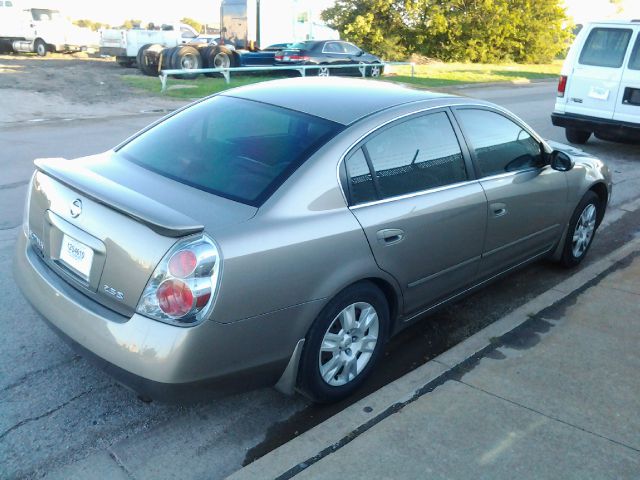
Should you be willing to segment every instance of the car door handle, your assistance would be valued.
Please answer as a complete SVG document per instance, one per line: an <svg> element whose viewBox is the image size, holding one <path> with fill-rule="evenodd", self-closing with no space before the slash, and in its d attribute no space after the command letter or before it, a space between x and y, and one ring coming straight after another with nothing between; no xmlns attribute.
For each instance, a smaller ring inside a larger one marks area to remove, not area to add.
<svg viewBox="0 0 640 480"><path fill-rule="evenodd" d="M501 217L507 214L508 212L507 207L506 209L506 204L502 203L495 203L490 205L490 208L491 212L494 217Z"/></svg>
<svg viewBox="0 0 640 480"><path fill-rule="evenodd" d="M384 229L377 232L377 236L378 242L386 246L394 245L400 242L404 239L405 234L403 230L397 229Z"/></svg>

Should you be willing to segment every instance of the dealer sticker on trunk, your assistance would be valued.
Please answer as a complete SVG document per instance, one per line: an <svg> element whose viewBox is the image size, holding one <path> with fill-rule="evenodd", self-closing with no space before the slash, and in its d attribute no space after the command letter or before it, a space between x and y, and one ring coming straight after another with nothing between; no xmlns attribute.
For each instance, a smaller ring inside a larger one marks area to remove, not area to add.
<svg viewBox="0 0 640 480"><path fill-rule="evenodd" d="M88 281L94 253L90 247L64 234L60 252L60 260L83 278Z"/></svg>

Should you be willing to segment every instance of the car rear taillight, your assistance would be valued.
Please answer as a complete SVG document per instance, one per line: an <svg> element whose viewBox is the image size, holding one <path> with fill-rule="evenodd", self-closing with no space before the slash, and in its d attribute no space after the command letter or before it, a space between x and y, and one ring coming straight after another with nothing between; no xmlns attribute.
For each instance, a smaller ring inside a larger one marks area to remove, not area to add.
<svg viewBox="0 0 640 480"><path fill-rule="evenodd" d="M284 57L284 56L280 54L281 55L275 55L275 60L278 61L282 61Z"/></svg>
<svg viewBox="0 0 640 480"><path fill-rule="evenodd" d="M292 55L289 57L291 61L309 61L310 57L309 56L299 55Z"/></svg>
<svg viewBox="0 0 640 480"><path fill-rule="evenodd" d="M172 247L157 266L144 290L136 309L137 313L144 315L153 319L180 326L192 326L207 318L214 302L219 281L221 260L219 251L214 242L205 234L180 240Z"/></svg>
<svg viewBox="0 0 640 480"><path fill-rule="evenodd" d="M561 97L560 98L564 97L568 78L566 75L562 75L559 79L557 91L557 97Z"/></svg>

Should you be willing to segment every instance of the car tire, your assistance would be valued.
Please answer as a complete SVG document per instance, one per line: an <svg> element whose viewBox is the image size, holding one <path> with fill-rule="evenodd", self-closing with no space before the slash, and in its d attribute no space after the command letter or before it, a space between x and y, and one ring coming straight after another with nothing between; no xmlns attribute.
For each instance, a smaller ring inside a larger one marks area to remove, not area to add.
<svg viewBox="0 0 640 480"><path fill-rule="evenodd" d="M317 72L317 76L322 77L328 77L331 75L329 66L326 64L321 64L319 69L318 67Z"/></svg>
<svg viewBox="0 0 640 480"><path fill-rule="evenodd" d="M172 56L172 68L180 70L193 70L202 68L202 58L199 51L195 48L190 46L178 46ZM175 75L176 78L185 79L195 79L200 73L194 73L192 74L181 74Z"/></svg>
<svg viewBox="0 0 640 480"><path fill-rule="evenodd" d="M47 44L41 39L39 38L35 40L34 45L34 51L38 56L42 57L46 56L49 50L48 49Z"/></svg>
<svg viewBox="0 0 640 480"><path fill-rule="evenodd" d="M600 199L596 193L592 191L588 191L583 197L574 211L569 224L560 262L564 267L571 268L577 266L585 257L590 247L603 214L603 207Z"/></svg>
<svg viewBox="0 0 640 480"><path fill-rule="evenodd" d="M382 353L389 329L389 310L388 303L383 293L372 282L364 281L353 285L342 291L325 306L313 324L306 337L298 374L298 390L315 403L330 403L338 401L350 395L361 386L376 365Z"/></svg>
<svg viewBox="0 0 640 480"><path fill-rule="evenodd" d="M591 132L583 130L572 128L565 128L565 135L567 139L570 143L577 144L585 144L591 136Z"/></svg>
<svg viewBox="0 0 640 480"><path fill-rule="evenodd" d="M383 72L383 66L377 63L373 63L369 68L368 72L368 76L373 78L377 78L381 76Z"/></svg>

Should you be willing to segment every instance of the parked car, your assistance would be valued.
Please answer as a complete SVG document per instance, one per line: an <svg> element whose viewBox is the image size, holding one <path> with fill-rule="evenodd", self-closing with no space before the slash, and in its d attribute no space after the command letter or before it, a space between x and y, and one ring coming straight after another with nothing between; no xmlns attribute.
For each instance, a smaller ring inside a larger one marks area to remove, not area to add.
<svg viewBox="0 0 640 480"><path fill-rule="evenodd" d="M558 87L557 99L552 117L553 124L565 128L567 138L571 143L583 144L587 142L591 135L607 140L640 139L640 19L631 21L612 21L591 23L582 29L576 38L563 65Z"/></svg>
<svg viewBox="0 0 640 480"><path fill-rule="evenodd" d="M14 275L24 295L57 332L122 382L147 397L163 399L194 395L198 390L220 393L273 384L289 394L296 389L318 402L336 401L354 392L381 359L384 344L392 335L438 308L529 262L550 257L571 268L583 260L606 209L612 186L609 171L603 162L571 147L546 142L515 115L488 102L355 79L292 78L256 84L219 93L169 115L106 153L74 160L40 159L30 183L23 228L17 244Z"/></svg>
<svg viewBox="0 0 640 480"><path fill-rule="evenodd" d="M367 53L353 44L345 41L335 40L326 40L322 41L307 41L295 43L275 54L275 65L319 65L320 69L309 73L320 76L341 75L353 75L362 76L361 68L363 68L366 76L377 77L383 74L382 60L374 55ZM329 68L337 65L354 65L354 68Z"/></svg>

